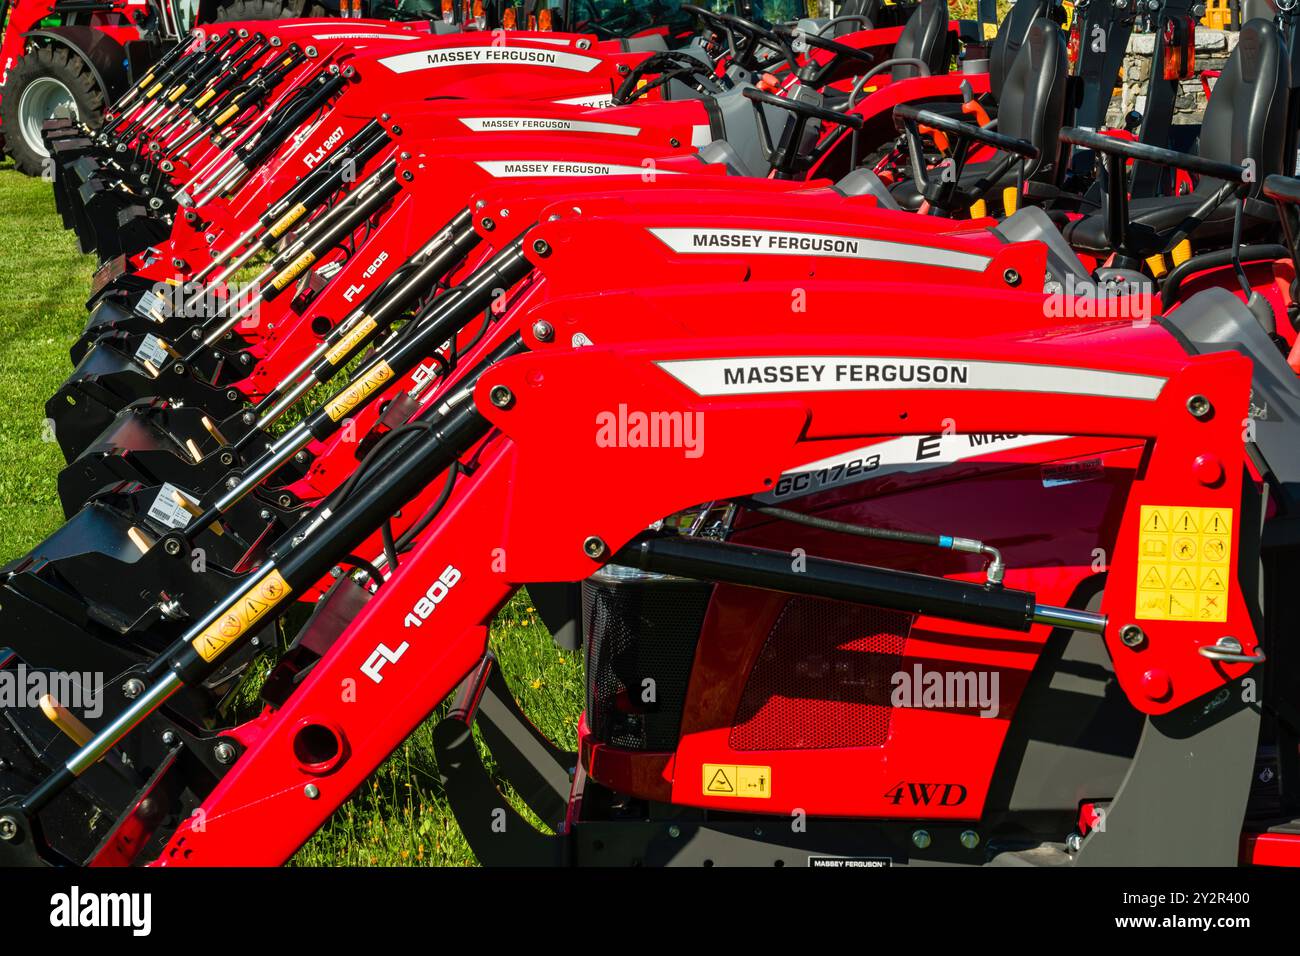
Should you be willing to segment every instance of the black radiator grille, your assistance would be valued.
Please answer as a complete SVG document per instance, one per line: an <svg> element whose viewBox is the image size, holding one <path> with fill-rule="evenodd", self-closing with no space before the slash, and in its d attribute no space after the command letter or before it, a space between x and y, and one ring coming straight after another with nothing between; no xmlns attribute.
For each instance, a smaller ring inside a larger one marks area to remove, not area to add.
<svg viewBox="0 0 1300 956"><path fill-rule="evenodd" d="M703 618L713 587L708 583L658 578L636 578L625 581L589 580L583 584L583 616L587 654L586 689L587 721L596 740L623 748L653 751L674 751L679 738L682 711Z"/></svg>

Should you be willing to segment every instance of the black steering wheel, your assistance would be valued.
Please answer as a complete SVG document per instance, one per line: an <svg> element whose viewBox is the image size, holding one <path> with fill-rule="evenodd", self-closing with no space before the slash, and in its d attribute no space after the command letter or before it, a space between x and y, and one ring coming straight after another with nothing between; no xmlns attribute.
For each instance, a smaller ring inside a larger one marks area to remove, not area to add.
<svg viewBox="0 0 1300 956"><path fill-rule="evenodd" d="M1234 193L1244 196L1251 186L1246 167L1105 135L1090 129L1071 127L1060 131L1061 142L1094 151L1104 156L1105 176L1100 182L1106 214L1106 240L1119 253L1141 259L1154 251L1164 252L1175 247L1215 210ZM1130 248L1127 163L1129 159L1186 171L1201 176L1224 181L1224 186L1217 190L1191 212L1161 250Z"/></svg>
<svg viewBox="0 0 1300 956"><path fill-rule="evenodd" d="M628 5L624 10L606 15L602 14L596 5L595 0L583 0L590 15L590 20L575 22L572 27L573 32L590 32L600 39L621 39L629 35L637 24L640 12L636 5Z"/></svg>
<svg viewBox="0 0 1300 956"><path fill-rule="evenodd" d="M811 120L819 120L853 130L860 130L864 122L863 115L845 113L791 97L781 97L750 87L743 90L742 95L756 104L761 147L771 167L779 178L792 178L801 157L799 152L807 125ZM761 107L765 104L785 110L795 115L794 127L785 130L779 141L774 144L765 113ZM832 145L833 140L827 138L818 148L812 156L803 158L813 162Z"/></svg>
<svg viewBox="0 0 1300 956"><path fill-rule="evenodd" d="M893 117L896 125L904 129L908 140L908 150L914 183L933 211L940 210L951 213L968 206L985 195L1018 160L1031 161L1038 159L1040 149L1028 141L1009 136L942 114L907 104L894 106ZM924 151L919 128L922 124L952 137L952 154L949 162L943 165L936 180L924 166ZM985 145L1006 154L991 170L968 190L961 189L960 179L974 144Z"/></svg>
<svg viewBox="0 0 1300 956"><path fill-rule="evenodd" d="M682 4L679 9L702 20L725 38L732 62L746 70L761 72L777 60L784 60L793 72L798 68L794 52L783 38L774 32L755 23L730 14L716 13L692 4ZM759 50L764 47L771 49L777 55L769 60L759 61ZM737 34L743 42L737 43Z"/></svg>
<svg viewBox="0 0 1300 956"><path fill-rule="evenodd" d="M808 48L820 49L832 53L832 58L824 64L818 64L809 56L806 63L796 72L801 81L813 86L821 86L830 78L841 63L847 60L855 60L869 66L876 58L871 54L838 41L826 38L817 33L797 28L778 27L774 33L784 39L795 53L804 52L799 48L802 43Z"/></svg>
<svg viewBox="0 0 1300 956"><path fill-rule="evenodd" d="M679 51L661 51L650 56L631 71L612 95L614 105L627 105L655 89L665 86L674 79L685 82L698 92L708 95L716 95L724 90L709 64L696 57ZM646 76L657 74L653 80L642 82Z"/></svg>

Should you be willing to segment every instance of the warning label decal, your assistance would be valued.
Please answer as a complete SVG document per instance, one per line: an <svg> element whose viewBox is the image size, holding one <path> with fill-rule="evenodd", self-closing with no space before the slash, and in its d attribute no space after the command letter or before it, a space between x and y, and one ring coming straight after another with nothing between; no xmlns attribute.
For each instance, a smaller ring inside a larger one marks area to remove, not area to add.
<svg viewBox="0 0 1300 956"><path fill-rule="evenodd" d="M339 421L353 409L392 379L395 373L387 363L381 360L367 372L354 381L345 389L327 403L324 408L328 416L335 422Z"/></svg>
<svg viewBox="0 0 1300 956"><path fill-rule="evenodd" d="M223 653L228 646L258 623L273 607L290 594L291 589L278 570L272 570L269 574L254 583L229 607L228 611L203 630L191 643L197 653L205 660L211 662Z"/></svg>
<svg viewBox="0 0 1300 956"><path fill-rule="evenodd" d="M718 796L756 798L771 798L771 768L766 766L750 766L703 764L703 794L710 796Z"/></svg>
<svg viewBox="0 0 1300 956"><path fill-rule="evenodd" d="M1135 615L1138 619L1226 622L1233 513L1231 508L1209 508L1143 505L1140 518L1136 610Z"/></svg>

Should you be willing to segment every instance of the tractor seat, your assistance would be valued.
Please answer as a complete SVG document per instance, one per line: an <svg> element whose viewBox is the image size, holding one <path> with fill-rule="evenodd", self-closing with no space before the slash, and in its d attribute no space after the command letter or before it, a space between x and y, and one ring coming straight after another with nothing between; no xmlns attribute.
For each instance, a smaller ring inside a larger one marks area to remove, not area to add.
<svg viewBox="0 0 1300 956"><path fill-rule="evenodd" d="M1204 177L1193 192L1182 196L1138 198L1130 201L1127 241L1130 249L1151 255L1163 250L1181 224L1205 199L1207 194L1222 186L1222 181ZM1106 216L1099 213L1068 223L1063 230L1067 242L1078 250L1103 255L1112 251L1113 245L1106 233ZM1234 221L1233 203L1231 198L1212 211L1194 232L1198 242L1208 246L1225 246L1230 244ZM1255 217L1243 217L1243 238L1249 238L1248 227L1263 224L1263 220Z"/></svg>
<svg viewBox="0 0 1300 956"><path fill-rule="evenodd" d="M1257 197L1262 181L1270 174L1282 172L1289 85L1289 68L1279 28L1271 21L1256 18L1242 28L1240 39L1211 95L1198 143L1198 156L1240 166L1250 157L1255 163L1255 178L1243 212L1243 237L1277 226L1274 206ZM1223 185L1223 181L1203 176L1192 193L1181 196L1136 198L1129 202L1128 252L1141 258L1164 250L1188 215ZM1114 244L1107 238L1105 213L1097 213L1072 222L1063 233L1074 248L1101 255L1113 250ZM1226 246L1231 242L1235 200L1229 197L1192 232L1199 245Z"/></svg>
<svg viewBox="0 0 1300 956"><path fill-rule="evenodd" d="M1059 27L1049 18L1039 17L1030 27L1003 80L998 130L1003 134L1027 140L1039 148L1039 158L1025 165L1025 179L1054 180L1059 169L1059 134L1064 112L1068 62L1064 37ZM973 190L1001 159L1000 155L991 160L968 164L961 172L959 183L963 191ZM920 208L923 198L914 181L908 180L893 187L892 192L902 208L913 211ZM1015 166L993 188L994 195L1003 188L1017 185Z"/></svg>
<svg viewBox="0 0 1300 956"><path fill-rule="evenodd" d="M895 45L891 60L916 59L926 64L929 75L938 75L946 72L949 53L948 43L949 11L947 0L921 0L916 10L909 18ZM921 69L915 63L901 62L890 67L892 81L896 81L923 76Z"/></svg>
<svg viewBox="0 0 1300 956"><path fill-rule="evenodd" d="M888 71L892 81L946 73L950 54L948 39L949 11L947 0L921 0L909 17L893 48L889 59L873 64L866 74L858 78L856 89L865 88L874 77Z"/></svg>
<svg viewBox="0 0 1300 956"><path fill-rule="evenodd" d="M839 5L834 18L826 22L831 26L831 38L838 37L858 31L873 28L879 16L883 0L849 0L846 3Z"/></svg>
<svg viewBox="0 0 1300 956"><path fill-rule="evenodd" d="M1000 101L1005 80L1034 23L1040 18L1048 18L1060 25L1062 21L1061 6L1054 0L1038 0L1031 2L1026 1L1014 4L1000 24L989 54L989 75L990 93L995 101Z"/></svg>
<svg viewBox="0 0 1300 956"><path fill-rule="evenodd" d="M997 103L1001 99L1004 82L1012 63L1023 45L1034 22L1042 16L1059 21L1059 6L1055 0L1023 0L1014 6L1000 24L989 53L988 66L990 97L984 104L990 113L995 116ZM970 114L962 113L961 104L950 99L919 103L923 108L969 122ZM894 57L911 55L895 49Z"/></svg>

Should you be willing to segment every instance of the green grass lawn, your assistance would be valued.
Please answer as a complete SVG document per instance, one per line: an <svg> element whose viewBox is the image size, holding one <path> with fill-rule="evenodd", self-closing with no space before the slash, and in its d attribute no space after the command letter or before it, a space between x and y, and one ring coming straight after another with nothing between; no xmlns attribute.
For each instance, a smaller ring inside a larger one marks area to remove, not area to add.
<svg viewBox="0 0 1300 956"><path fill-rule="evenodd" d="M18 174L7 159L0 168L0 505L0 560L6 561L25 552L63 519L54 488L57 472L64 460L45 425L44 404L71 371L68 349L86 322L85 300L96 259L79 254L73 234L64 230L54 208L50 184Z"/></svg>
<svg viewBox="0 0 1300 956"><path fill-rule="evenodd" d="M85 323L85 301L96 259L78 253L73 233L63 230L48 183L22 176L7 161L0 165L0 561L6 562L28 551L62 522L55 481L64 459L45 428L44 404L71 370L68 348ZM439 790L431 744L432 719L425 722L293 860L299 865L474 865L472 855ZM576 719L583 703L581 656L558 650L521 593L500 613L492 631L492 644L509 684L538 727L563 747L575 748Z"/></svg>

